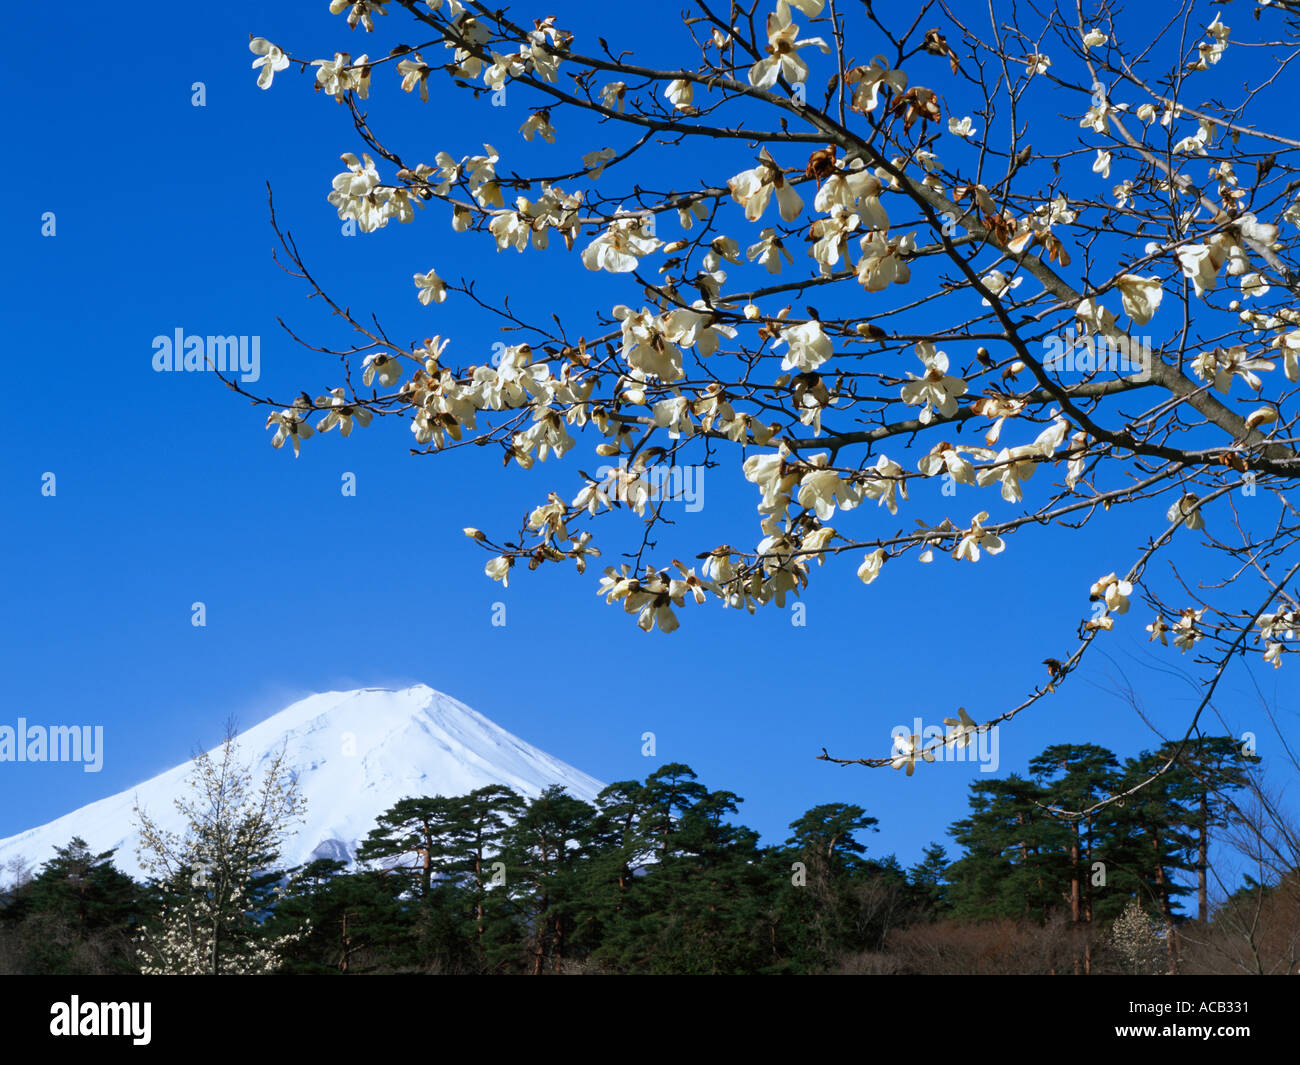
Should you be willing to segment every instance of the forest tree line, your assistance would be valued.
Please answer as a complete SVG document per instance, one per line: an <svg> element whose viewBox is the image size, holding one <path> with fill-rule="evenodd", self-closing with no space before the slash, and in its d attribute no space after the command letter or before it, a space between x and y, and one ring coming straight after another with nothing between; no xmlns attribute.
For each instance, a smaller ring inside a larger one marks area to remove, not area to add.
<svg viewBox="0 0 1300 1065"><path fill-rule="evenodd" d="M286 871L271 852L257 856L257 873L229 906L207 898L205 913L218 915L203 949L215 972L242 972L242 958L273 956L272 972L345 974L1082 973L1296 972L1300 965L1300 870L1223 885L1212 861L1257 761L1229 737L1212 737L1120 759L1098 745L1052 745L1029 763L1029 773L971 783L968 814L949 829L961 854L932 843L910 869L890 856L869 857L867 841L879 822L859 805L827 802L792 820L784 842L763 847L756 831L735 822L742 797L706 787L686 764L665 764L643 780L611 783L589 804L554 786L531 799L498 785L460 796L404 798L381 816L359 848L357 866L324 859ZM75 838L32 876L17 876L0 894L0 973L140 973L172 915L197 893L217 891L214 880L185 868L169 879L138 883ZM1172 767L1123 801L1105 804L1086 817L1066 816L1147 779L1173 757Z"/></svg>

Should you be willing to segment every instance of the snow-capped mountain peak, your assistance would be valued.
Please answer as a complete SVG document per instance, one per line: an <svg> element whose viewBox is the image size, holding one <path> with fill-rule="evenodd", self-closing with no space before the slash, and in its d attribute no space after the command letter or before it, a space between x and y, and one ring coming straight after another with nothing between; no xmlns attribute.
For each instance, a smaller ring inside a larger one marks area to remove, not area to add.
<svg viewBox="0 0 1300 1065"><path fill-rule="evenodd" d="M238 740L239 761L252 767L256 783L282 746L306 803L306 819L283 849L282 863L294 866L322 856L349 862L379 815L405 797L460 795L493 784L506 785L529 797L556 783L576 797L591 801L602 787L602 783L520 739L462 703L424 684L404 689L367 688L308 696L242 733ZM135 802L165 829L181 832L185 825L172 800L184 792L193 766L188 761L132 788L88 805L46 824L0 841L0 869L17 856L36 868L78 835L96 852L115 849L114 864L132 876L143 878L136 856Z"/></svg>

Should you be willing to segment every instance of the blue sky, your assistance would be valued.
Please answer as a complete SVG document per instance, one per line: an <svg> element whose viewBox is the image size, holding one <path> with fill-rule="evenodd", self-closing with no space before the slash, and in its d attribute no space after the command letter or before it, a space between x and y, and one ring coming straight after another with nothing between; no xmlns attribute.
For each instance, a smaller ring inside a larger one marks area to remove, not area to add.
<svg viewBox="0 0 1300 1065"><path fill-rule="evenodd" d="M12 366L0 546L6 560L0 626L6 679L0 721L103 724L107 758L99 775L72 765L0 765L0 837L139 782L218 741L228 714L248 726L310 691L424 682L457 697L537 746L604 780L645 777L660 761L686 761L707 785L744 795L741 818L776 842L802 810L827 801L857 802L882 822L869 850L911 863L965 811L971 764L923 765L916 775L827 765L816 754L884 755L894 725L937 722L961 704L981 719L1000 713L1046 676L1038 661L1069 654L1092 580L1127 565L1168 504L1154 501L1082 531L1022 531L1001 556L972 566L941 557L927 568L907 560L864 589L847 557L823 567L805 598L807 626L793 627L788 610L754 617L709 606L685 611L677 634L645 633L595 594L599 570L516 572L507 591L483 576L484 553L462 535L462 526L507 531L553 487L571 499L580 460L504 474L495 452L410 457L408 425L389 418L351 436L309 440L300 459L270 447L265 415L206 374L154 373L152 338L170 333L260 335L263 394L338 384L332 363L298 347L275 324L278 315L310 338L339 339L339 331L272 262L265 182L273 182L278 214L330 291L354 308L374 309L397 337L450 336L461 353L510 339L453 300L429 309L416 303L410 275L437 263L442 276L475 276L524 305L634 300L619 278L567 273L549 290L511 284L516 255L455 236L436 207L410 225L347 238L325 197L342 152L363 150L343 109L290 70L259 91L246 42L251 32L313 56L386 49L399 37L382 21L382 46L351 33L320 4L165 5L151 13L149 37L112 7L87 6L70 18L30 4L11 12L9 125L24 189L6 216L3 319ZM1112 688L1125 676L1139 684L1157 723L1178 734L1200 691L1165 671L1191 662L1149 651L1137 608L1063 691L1001 730L999 773L1020 769L1049 742L1097 742L1124 756L1159 743ZM486 141L515 151L526 103L495 113L486 99L436 111L385 86L371 102L382 127L462 156ZM724 541L753 544L755 489L722 468L708 473L704 510L674 515L684 542L698 550ZM1219 690L1232 727L1267 732L1251 676L1238 671ZM932 500L917 492L897 523L948 512L935 485ZM745 157L720 172L701 148L698 170L716 182L751 164ZM1285 701L1284 677L1257 675L1264 698ZM988 505L990 491L952 507L964 516ZM658 758L641 757L643 732L657 734ZM507 603L507 626L490 625L494 602ZM206 604L207 627L191 625L193 602ZM207 106L191 106L192 83L204 82ZM357 476L355 499L339 492L346 472ZM57 475L57 496L41 495L44 473ZM56 214L56 236L40 234L45 211ZM601 32L629 32L606 10Z"/></svg>

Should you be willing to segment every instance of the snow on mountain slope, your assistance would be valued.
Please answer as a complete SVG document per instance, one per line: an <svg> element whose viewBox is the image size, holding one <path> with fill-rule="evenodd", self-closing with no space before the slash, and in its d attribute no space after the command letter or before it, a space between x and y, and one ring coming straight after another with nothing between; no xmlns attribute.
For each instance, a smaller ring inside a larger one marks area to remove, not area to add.
<svg viewBox="0 0 1300 1065"><path fill-rule="evenodd" d="M322 857L349 861L379 815L404 797L463 794L493 784L506 785L529 797L556 783L576 797L590 801L603 786L599 781L530 745L458 701L425 685L401 690L371 688L318 694L301 700L239 735L238 746L240 763L253 766L255 787L273 757L287 741L287 757L307 801L306 821L286 845L282 858L288 866ZM0 841L0 868L20 855L32 868L40 865L75 836L81 836L96 853L116 847L115 866L135 877L144 876L136 858L133 808L137 799L148 815L166 829L183 832L183 821L172 800L184 792L192 764L187 762L128 790L88 805L54 821Z"/></svg>

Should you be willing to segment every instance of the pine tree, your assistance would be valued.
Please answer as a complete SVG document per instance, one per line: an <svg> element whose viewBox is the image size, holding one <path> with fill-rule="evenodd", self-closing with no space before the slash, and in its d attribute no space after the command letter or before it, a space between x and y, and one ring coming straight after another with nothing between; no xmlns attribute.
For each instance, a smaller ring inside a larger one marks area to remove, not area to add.
<svg viewBox="0 0 1300 1065"><path fill-rule="evenodd" d="M1045 788L1014 773L1003 779L974 781L970 787L971 816L954 824L949 832L967 852L947 870L955 916L964 919L1025 918L1043 923L1068 900L1070 832L1046 811L1049 797Z"/></svg>
<svg viewBox="0 0 1300 1065"><path fill-rule="evenodd" d="M358 847L358 860L364 863L378 863L391 875L404 879L418 898L429 896L435 875L446 875L455 854L454 842L458 809L458 799L435 796L402 799L379 816L376 825Z"/></svg>
<svg viewBox="0 0 1300 1065"><path fill-rule="evenodd" d="M909 871L908 879L915 896L925 908L930 917L942 916L951 908L946 874L950 863L946 848L937 842L926 847L923 852L922 860Z"/></svg>
<svg viewBox="0 0 1300 1065"><path fill-rule="evenodd" d="M56 975L92 972L125 973L137 971L131 937L145 914L147 894L144 888L112 865L113 849L96 855L79 836L55 850L55 855L22 890L22 903L11 916L22 920L24 940L32 945L27 958L27 972Z"/></svg>
<svg viewBox="0 0 1300 1065"><path fill-rule="evenodd" d="M449 860L446 866L449 873L463 890L472 909L473 947L480 964L491 967L490 956L501 954L500 945L514 938L516 931L509 918L504 893L491 891L494 873L492 860L500 856L507 827L525 810L525 799L515 791L502 785L490 785L452 801L445 852Z"/></svg>
<svg viewBox="0 0 1300 1065"><path fill-rule="evenodd" d="M591 843L596 811L593 806L568 794L561 785L552 785L530 802L503 835L503 851L507 880L506 892L526 933L527 955L525 971L537 975L560 968L569 951L568 942L580 912L581 864Z"/></svg>
<svg viewBox="0 0 1300 1065"><path fill-rule="evenodd" d="M857 939L855 878L864 879L864 872L879 876L879 869L869 869L863 858L866 848L857 834L876 830L878 819L868 816L860 806L831 803L815 806L789 825L793 833L785 842L785 877L779 893L778 916L792 961L799 967L820 970L828 966L836 955L849 949L864 949L867 945Z"/></svg>
<svg viewBox="0 0 1300 1065"><path fill-rule="evenodd" d="M1071 815L1059 819L1068 837L1063 871L1068 890L1070 919L1077 943L1076 972L1090 972L1092 953L1086 927L1093 921L1095 898L1092 871L1100 847L1106 839L1095 815L1073 816L1115 793L1119 784L1118 763L1113 753L1096 745L1059 744L1049 747L1029 762L1031 773L1045 790L1046 802L1052 809L1068 811Z"/></svg>
<svg viewBox="0 0 1300 1065"><path fill-rule="evenodd" d="M291 889L268 922L268 934L306 927L306 933L287 948L283 972L355 974L397 969L416 963L409 936L411 904L400 901L400 886L392 878L368 869L347 873L345 863L323 858L307 865L294 877Z"/></svg>

